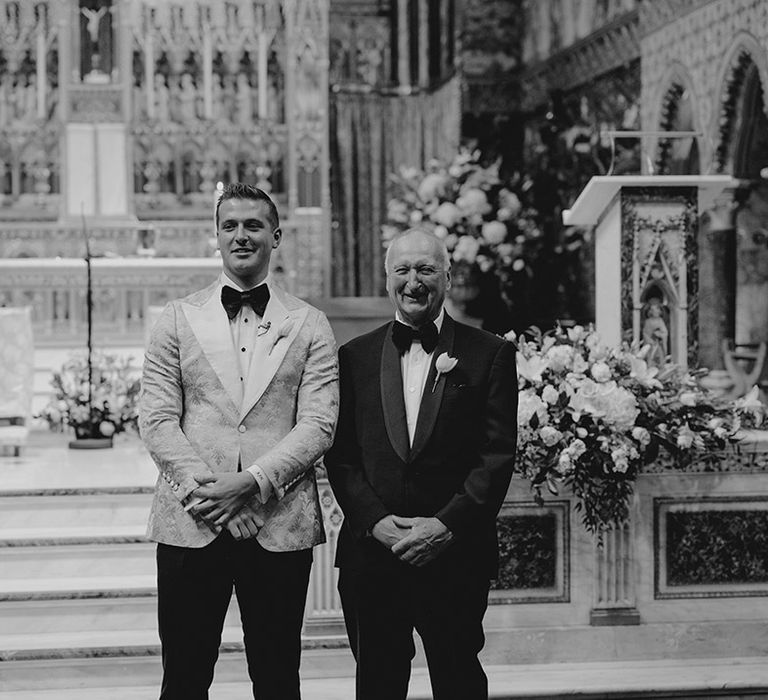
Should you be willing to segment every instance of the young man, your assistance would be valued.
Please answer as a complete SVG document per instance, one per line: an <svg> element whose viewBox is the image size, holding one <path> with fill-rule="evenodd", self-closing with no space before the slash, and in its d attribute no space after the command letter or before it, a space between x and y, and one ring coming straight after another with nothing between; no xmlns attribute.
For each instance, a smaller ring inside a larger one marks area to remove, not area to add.
<svg viewBox="0 0 768 700"><path fill-rule="evenodd" d="M346 344L340 350L340 413L336 439L325 460L333 489L345 515L338 546L339 586L350 642L357 661L357 700L406 700L415 628L423 640L435 700L482 700L487 698L487 679L477 657L485 641L482 624L490 583L497 569L496 515L505 497L512 472L516 445L517 380L513 346L500 338L452 320L442 306L450 283L449 256L441 240L424 231L412 230L393 240L386 256L387 289L395 308L395 320Z"/></svg>
<svg viewBox="0 0 768 700"><path fill-rule="evenodd" d="M145 356L139 421L142 437L160 472L147 533L157 543L158 607L163 666L161 700L207 700L225 616L234 586L241 614L247 660L254 694L259 700L298 700L300 638L313 546L325 540L313 466L331 443L338 410L338 382L334 338L324 314L275 286L268 275L270 257L282 237L275 205L264 191L236 183L225 188L216 206L217 235L223 266L221 277L207 288L167 305L153 330Z"/></svg>

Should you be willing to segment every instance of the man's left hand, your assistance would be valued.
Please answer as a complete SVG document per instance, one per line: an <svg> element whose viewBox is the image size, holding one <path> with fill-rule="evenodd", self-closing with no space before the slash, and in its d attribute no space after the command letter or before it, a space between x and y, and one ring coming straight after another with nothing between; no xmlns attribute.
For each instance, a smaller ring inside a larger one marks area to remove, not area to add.
<svg viewBox="0 0 768 700"><path fill-rule="evenodd" d="M194 477L201 486L192 493L203 500L192 507L192 512L205 520L208 524L219 528L224 527L227 523L252 497L258 489L257 483L249 473L240 472L238 473L219 473Z"/></svg>
<svg viewBox="0 0 768 700"><path fill-rule="evenodd" d="M394 515L393 518L396 525L402 528L410 528L410 533L394 545L391 550L400 560L415 566L422 566L436 559L450 544L454 538L454 534L436 517L419 517L407 518Z"/></svg>

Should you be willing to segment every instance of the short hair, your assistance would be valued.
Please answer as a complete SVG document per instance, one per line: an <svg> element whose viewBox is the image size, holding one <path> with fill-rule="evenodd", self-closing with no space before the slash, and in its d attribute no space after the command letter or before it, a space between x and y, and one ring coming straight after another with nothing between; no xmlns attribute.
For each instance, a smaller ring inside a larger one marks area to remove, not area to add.
<svg viewBox="0 0 768 700"><path fill-rule="evenodd" d="M449 272L451 265L451 259L450 254L444 241L426 229L418 227L414 227L400 233L390 240L386 250L384 262L385 271L388 271L391 252L395 242L409 235L418 233L434 240L441 253L445 270Z"/></svg>
<svg viewBox="0 0 768 700"><path fill-rule="evenodd" d="M219 219L219 210L222 202L227 200L234 199L252 200L265 203L267 207L267 218L274 230L280 226L277 208L274 202L266 192L254 186L238 182L226 184L217 200L215 212L215 220L216 228L218 231Z"/></svg>

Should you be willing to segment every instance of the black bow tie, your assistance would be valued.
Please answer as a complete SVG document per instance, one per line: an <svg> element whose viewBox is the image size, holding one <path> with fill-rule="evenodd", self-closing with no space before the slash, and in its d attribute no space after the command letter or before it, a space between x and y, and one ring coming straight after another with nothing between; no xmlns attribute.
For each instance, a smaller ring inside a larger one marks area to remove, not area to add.
<svg viewBox="0 0 768 700"><path fill-rule="evenodd" d="M263 317L270 297L270 293L266 284L262 284L248 291L241 292L229 286L223 286L221 294L221 302L230 320L232 320L238 313L243 305L250 305L256 314Z"/></svg>
<svg viewBox="0 0 768 700"><path fill-rule="evenodd" d="M413 341L419 340L425 353L431 353L437 345L438 339L438 331L435 323L431 321L417 329L402 323L395 320L392 331L392 338L395 345L401 355L409 350Z"/></svg>

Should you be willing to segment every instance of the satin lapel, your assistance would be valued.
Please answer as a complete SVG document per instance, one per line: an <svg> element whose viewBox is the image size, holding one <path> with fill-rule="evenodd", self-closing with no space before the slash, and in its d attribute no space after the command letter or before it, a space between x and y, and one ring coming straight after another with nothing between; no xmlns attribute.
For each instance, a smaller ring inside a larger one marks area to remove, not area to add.
<svg viewBox="0 0 768 700"><path fill-rule="evenodd" d="M210 365L235 405L239 407L242 401L242 392L238 366L227 316L216 293L219 288L217 284L213 289L210 298L200 306L182 302L181 308Z"/></svg>
<svg viewBox="0 0 768 700"><path fill-rule="evenodd" d="M437 372L435 367L436 359L443 353L452 354L454 341L454 321L445 314L437 346L432 356L430 367L421 402L413 442L408 461L413 461L426 444L433 430L444 392L446 379L443 375L435 386Z"/></svg>
<svg viewBox="0 0 768 700"><path fill-rule="evenodd" d="M261 326L269 325L269 330L259 337L252 356L241 409L241 420L259 400L277 372L294 340L298 334L307 316L308 307L304 306L289 311L278 294L274 289L263 318Z"/></svg>
<svg viewBox="0 0 768 700"><path fill-rule="evenodd" d="M384 338L381 360L380 381L380 387L384 420L387 433L393 448L398 456L406 463L409 450L409 442L404 401L401 362L400 356L391 338L392 325L390 324Z"/></svg>

